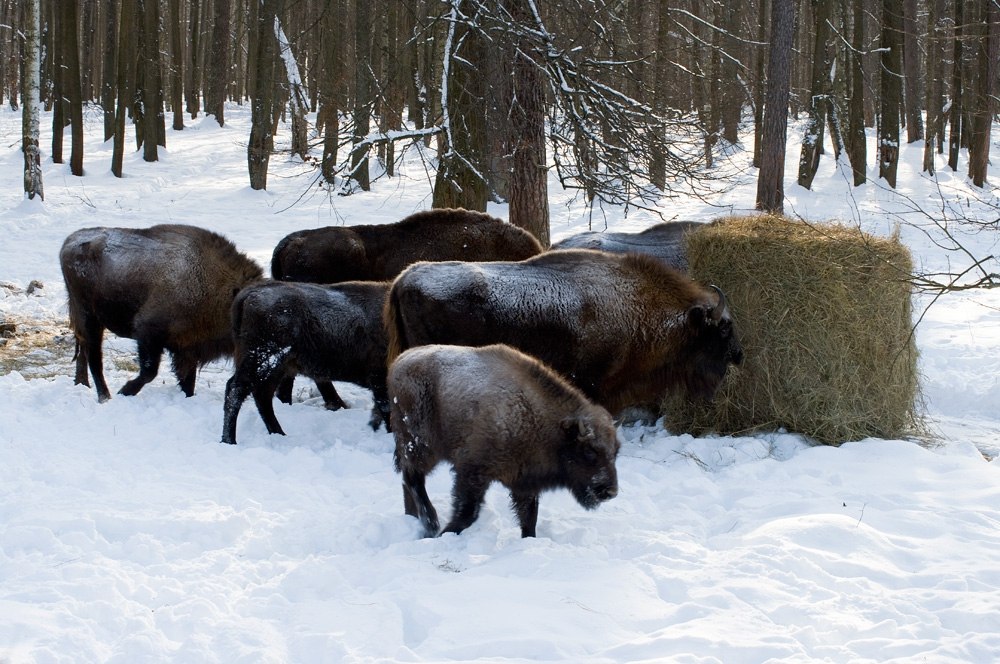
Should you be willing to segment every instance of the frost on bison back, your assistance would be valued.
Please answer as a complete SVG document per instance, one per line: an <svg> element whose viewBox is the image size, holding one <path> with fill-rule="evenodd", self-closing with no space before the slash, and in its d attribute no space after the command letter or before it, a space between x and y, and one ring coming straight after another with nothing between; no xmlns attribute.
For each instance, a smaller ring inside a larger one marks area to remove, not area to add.
<svg viewBox="0 0 1000 664"><path fill-rule="evenodd" d="M192 396L198 367L233 352L229 311L234 296L244 285L262 278L262 269L222 236L204 229L183 225L159 225L144 229L114 228L86 228L68 235L60 251L60 263L67 291L70 323L77 345L75 383L88 385L87 368L93 377L99 402L111 398L103 373L102 342L105 328L120 337L136 339L140 373L121 388L120 395L135 395L156 376L164 349L171 353L174 372L185 395Z"/></svg>
<svg viewBox="0 0 1000 664"><path fill-rule="evenodd" d="M390 418L396 443L394 459L397 471L402 474L405 513L419 518L427 538L439 534L438 515L425 490L425 477L441 461L452 463L454 474L452 517L442 532L460 533L476 520L489 485L497 481L507 488L524 537L535 537L540 492L565 487L585 509L593 509L618 494L615 462L619 448L616 429L609 413L539 361L508 346L494 345L478 348L438 345L429 345L406 351L389 367Z"/></svg>

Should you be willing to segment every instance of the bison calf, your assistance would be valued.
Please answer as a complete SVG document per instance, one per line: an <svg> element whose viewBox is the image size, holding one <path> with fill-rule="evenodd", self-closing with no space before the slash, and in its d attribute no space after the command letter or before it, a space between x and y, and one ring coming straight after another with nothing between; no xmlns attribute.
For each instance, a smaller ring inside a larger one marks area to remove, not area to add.
<svg viewBox="0 0 1000 664"><path fill-rule="evenodd" d="M69 234L60 251L60 262L68 295L70 324L77 341L76 383L88 385L87 366L93 377L99 401L111 398L103 373L102 343L104 330L137 341L140 373L119 390L122 395L134 395L156 376L164 349L172 354L174 372L185 395L192 396L198 366L232 353L230 307L236 293L245 285L262 277L262 269L222 236L208 230L184 225L160 225L145 229L113 228L87 228Z"/></svg>
<svg viewBox="0 0 1000 664"><path fill-rule="evenodd" d="M233 304L232 328L235 345L235 370L226 387L222 443L234 444L238 413L244 400L251 393L269 433L284 434L273 410L273 397L276 389L285 377L300 373L317 381L328 408L337 409L346 406L330 381L336 380L354 383L373 390L374 403L371 424L374 429L388 419L388 402L385 385L387 341L381 319L381 313L389 286L388 282L350 282L329 286L289 282L267 282L250 286L239 293Z"/></svg>
<svg viewBox="0 0 1000 664"><path fill-rule="evenodd" d="M475 521L489 485L495 480L507 487L524 537L535 537L539 495L542 491L567 487L582 506L589 510L618 494L615 460L620 446L610 414L542 363L506 345L493 345L479 348L433 345L411 349L399 356L389 369L390 416L396 443L394 459L396 470L402 474L405 513L420 518L426 537L438 535L439 520L425 490L425 476L441 461L451 462L455 474L452 517L443 532L459 533Z"/></svg>

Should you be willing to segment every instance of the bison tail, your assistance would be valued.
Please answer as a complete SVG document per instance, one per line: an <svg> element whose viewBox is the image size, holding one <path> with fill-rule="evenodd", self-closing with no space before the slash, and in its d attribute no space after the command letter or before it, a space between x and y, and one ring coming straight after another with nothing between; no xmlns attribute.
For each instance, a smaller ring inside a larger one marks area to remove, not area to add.
<svg viewBox="0 0 1000 664"><path fill-rule="evenodd" d="M386 366L390 366L401 353L408 347L402 315L399 304L398 280L390 289L383 310L383 321L387 336L387 359Z"/></svg>

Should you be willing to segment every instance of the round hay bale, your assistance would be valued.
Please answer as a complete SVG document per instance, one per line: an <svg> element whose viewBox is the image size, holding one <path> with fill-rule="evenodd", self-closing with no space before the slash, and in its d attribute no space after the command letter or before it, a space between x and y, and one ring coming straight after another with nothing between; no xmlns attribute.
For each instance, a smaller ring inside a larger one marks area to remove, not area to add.
<svg viewBox="0 0 1000 664"><path fill-rule="evenodd" d="M916 432L917 354L911 323L911 255L896 237L886 239L865 234L856 228L832 224L815 225L774 216L727 217L686 236L691 275L700 282L715 284L725 290L745 355L743 366L731 370L712 404L693 404L669 398L663 403L665 426L676 432L735 434L783 428L831 445L871 437L895 438Z"/></svg>

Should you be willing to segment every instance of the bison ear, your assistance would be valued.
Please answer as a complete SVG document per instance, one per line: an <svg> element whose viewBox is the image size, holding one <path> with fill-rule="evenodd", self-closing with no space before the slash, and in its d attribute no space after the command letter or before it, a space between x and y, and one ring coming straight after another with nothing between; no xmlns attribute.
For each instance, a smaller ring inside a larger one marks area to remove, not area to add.
<svg viewBox="0 0 1000 664"><path fill-rule="evenodd" d="M699 328L705 324L708 318L708 309L702 305L695 305L690 308L687 313L688 322L694 327Z"/></svg>

